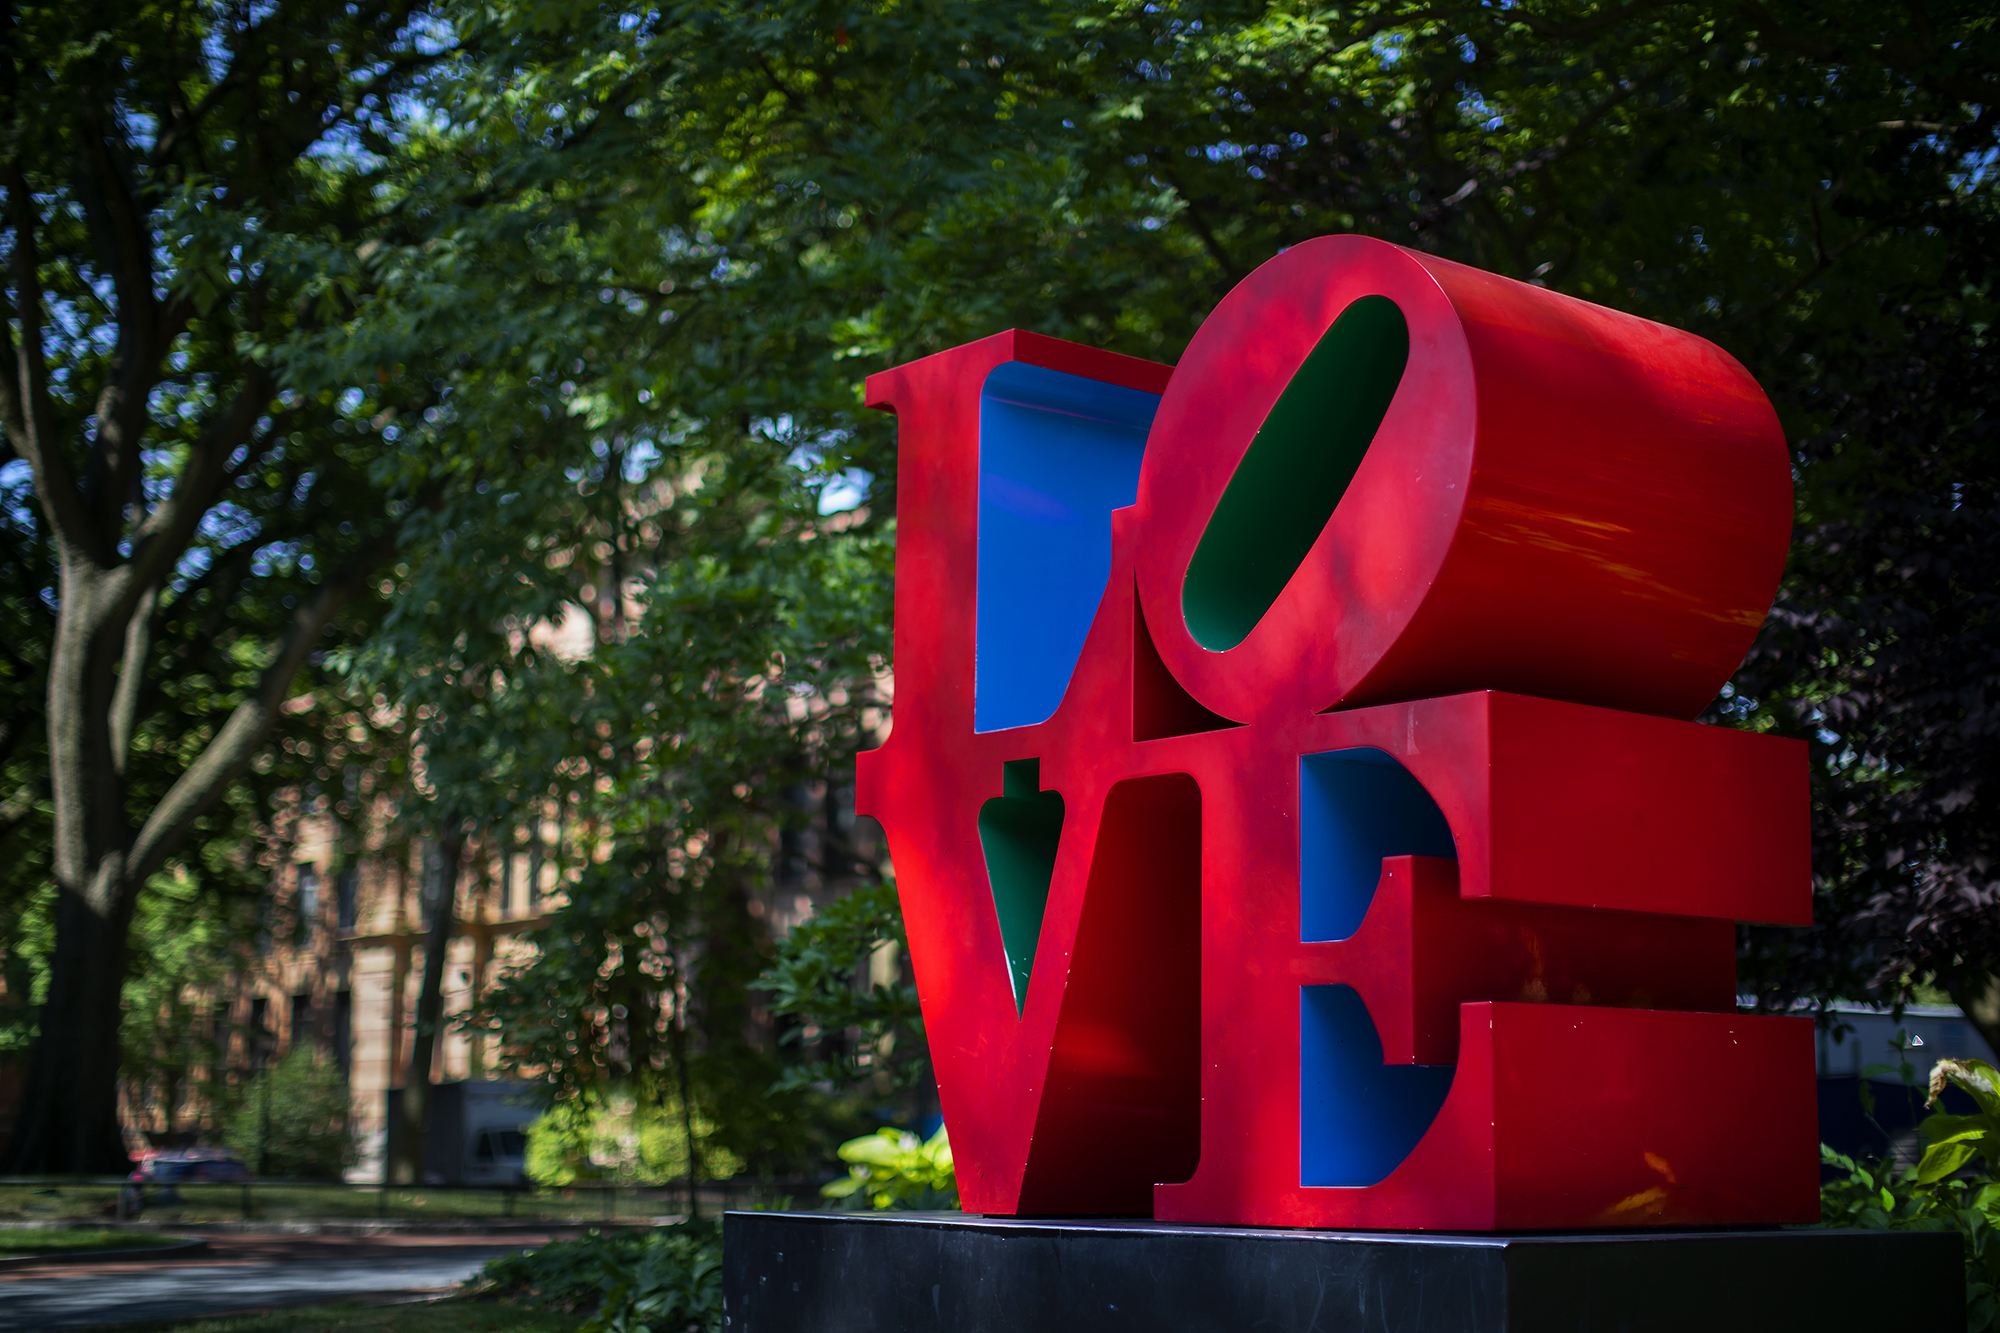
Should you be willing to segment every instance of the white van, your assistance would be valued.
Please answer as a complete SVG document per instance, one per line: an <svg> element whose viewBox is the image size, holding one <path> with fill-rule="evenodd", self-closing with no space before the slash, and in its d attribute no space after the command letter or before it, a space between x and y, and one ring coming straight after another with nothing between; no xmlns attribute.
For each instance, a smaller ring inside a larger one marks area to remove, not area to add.
<svg viewBox="0 0 2000 1333"><path fill-rule="evenodd" d="M518 1186L526 1184L526 1128L542 1113L536 1091L528 1084L496 1081L463 1081L435 1084L423 1157L423 1176L426 1183L451 1186ZM403 1089L394 1087L387 1092L387 1121L392 1134L399 1121L397 1113Z"/></svg>

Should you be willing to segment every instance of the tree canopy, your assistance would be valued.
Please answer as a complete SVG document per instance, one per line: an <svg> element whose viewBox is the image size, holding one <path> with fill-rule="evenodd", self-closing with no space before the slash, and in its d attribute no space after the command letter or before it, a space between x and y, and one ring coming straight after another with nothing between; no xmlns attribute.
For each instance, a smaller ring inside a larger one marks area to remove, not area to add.
<svg viewBox="0 0 2000 1333"><path fill-rule="evenodd" d="M865 373L1013 326L1170 362L1228 287L1284 247L1331 231L1368 233L1698 332L1735 353L1772 393L1796 453L1800 519L1793 561L1766 635L1708 720L1804 736L1813 745L1820 924L1809 932L1745 932L1742 975L1762 1003L1945 987L2000 1037L1994 895L1995 648L1990 336L2000 32L1983 6L1760 3L1291 4L1269 0L1053 0L572 5L241 6L189 1L14 13L6 180L10 308L0 729L12 903L53 881L70 933L50 968L42 1040L102 1024L109 1000L63 989L65 947L123 974L123 930L148 879L169 864L232 866L277 792L327 794L347 765L379 764L384 718L410 756L402 818L447 838L561 809L594 847L542 944L483 1018L566 1098L635 1086L752 1163L799 1151L794 1098L842 1070L761 1045L749 1021L774 944L749 907L806 821L834 829L849 757L883 725L896 502L893 421L859 409ZM893 990L874 1008L829 1000L827 948L874 949L896 938L879 890L867 912L795 947L772 979L781 1005L910 1040L913 1020ZM890 872L844 834L823 839L825 873L870 882ZM592 654L561 660L531 631L571 616L590 626ZM84 1161L88 1147L23 1149L15 1161Z"/></svg>

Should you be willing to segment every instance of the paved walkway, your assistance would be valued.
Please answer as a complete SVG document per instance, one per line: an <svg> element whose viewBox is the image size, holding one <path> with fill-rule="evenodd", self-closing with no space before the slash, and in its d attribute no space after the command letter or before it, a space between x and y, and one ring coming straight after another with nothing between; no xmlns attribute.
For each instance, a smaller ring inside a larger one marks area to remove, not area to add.
<svg viewBox="0 0 2000 1333"><path fill-rule="evenodd" d="M22 1265L0 1273L0 1330L83 1329L121 1322L181 1318L374 1294L448 1289L475 1273L490 1258L547 1242L547 1235L381 1236L209 1236L209 1252L182 1260L147 1263Z"/></svg>

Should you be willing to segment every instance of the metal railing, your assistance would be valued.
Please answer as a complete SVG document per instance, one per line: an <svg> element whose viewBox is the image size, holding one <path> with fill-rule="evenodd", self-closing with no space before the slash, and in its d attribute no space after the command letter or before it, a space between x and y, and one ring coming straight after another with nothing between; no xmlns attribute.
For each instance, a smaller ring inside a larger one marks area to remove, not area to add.
<svg viewBox="0 0 2000 1333"><path fill-rule="evenodd" d="M137 1220L192 1224L236 1222L381 1222L516 1226L531 1223L582 1225L648 1225L685 1216L690 1208L686 1181L657 1184L600 1180L561 1186L413 1186L271 1179L231 1182L134 1183L120 1177L0 1177L0 1222ZM726 1209L823 1206L818 1189L830 1176L748 1177L700 1182L696 1196L703 1215L718 1214Z"/></svg>

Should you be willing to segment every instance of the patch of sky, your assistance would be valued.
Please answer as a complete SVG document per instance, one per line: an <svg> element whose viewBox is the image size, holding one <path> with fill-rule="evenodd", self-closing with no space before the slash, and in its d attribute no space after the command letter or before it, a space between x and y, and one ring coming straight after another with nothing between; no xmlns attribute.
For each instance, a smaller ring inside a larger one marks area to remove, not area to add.
<svg viewBox="0 0 2000 1333"><path fill-rule="evenodd" d="M1210 144L1204 151L1205 155L1210 161L1217 162L1231 160L1241 157L1244 152L1243 146L1227 141Z"/></svg>
<svg viewBox="0 0 2000 1333"><path fill-rule="evenodd" d="M338 409L344 414L350 415L357 411L365 400L364 391L357 387L351 387L343 390L337 401Z"/></svg>
<svg viewBox="0 0 2000 1333"><path fill-rule="evenodd" d="M427 129L441 134L451 127L448 113L406 94L396 93L386 99L371 93L351 109L329 106L324 114L320 135L306 150L307 157L345 164L364 171L380 170L388 160L365 146L364 134L372 133L392 143L408 142L414 129ZM387 63L354 72L357 79L389 72ZM379 183L374 192L381 196L388 187Z"/></svg>
<svg viewBox="0 0 2000 1333"><path fill-rule="evenodd" d="M1961 156L1960 169L1950 175L1949 179L1954 190L1964 194L1990 183L2000 165L2000 147L1990 146Z"/></svg>
<svg viewBox="0 0 2000 1333"><path fill-rule="evenodd" d="M156 144L158 122L155 116L143 110L127 107L121 109L121 118L127 137L132 144L143 152L150 153Z"/></svg>
<svg viewBox="0 0 2000 1333"><path fill-rule="evenodd" d="M248 509L229 501L222 501L206 512L198 525L203 538L220 549L227 550L255 537L261 532L261 524Z"/></svg>
<svg viewBox="0 0 2000 1333"><path fill-rule="evenodd" d="M190 546L177 563L174 577L168 585L176 595L182 593L211 568L213 561L211 548L201 545Z"/></svg>
<svg viewBox="0 0 2000 1333"><path fill-rule="evenodd" d="M1369 45L1384 69L1393 68L1402 59L1407 41L1407 34L1390 32L1378 34Z"/></svg>
<svg viewBox="0 0 2000 1333"><path fill-rule="evenodd" d="M230 55L231 39L239 30L236 24L216 23L203 34L201 43L202 59L210 82L219 83L229 74L231 62ZM275 5L266 0L258 0L247 13L245 27L254 26L260 16L267 15L275 9Z"/></svg>
<svg viewBox="0 0 2000 1333"><path fill-rule="evenodd" d="M141 451L142 470L141 485L143 499L150 504L156 504L169 496L173 488L178 457L175 451L162 449L151 449Z"/></svg>
<svg viewBox="0 0 2000 1333"><path fill-rule="evenodd" d="M260 577L267 577L277 573L288 572L297 565L301 550L300 543L293 541L280 541L267 544L254 552L250 564L251 572Z"/></svg>
<svg viewBox="0 0 2000 1333"><path fill-rule="evenodd" d="M4 512L6 522L17 529L26 532L33 532L37 528L35 507L32 498L32 469L26 461L17 458L0 465L0 512Z"/></svg>
<svg viewBox="0 0 2000 1333"><path fill-rule="evenodd" d="M829 465L828 454L835 454L848 438L846 431L833 431L796 445L787 457L788 463L806 473L805 486L817 494L817 510L822 516L852 510L866 502L872 489L873 474L858 467L835 468ZM779 418L789 434L790 417ZM770 438L779 439L783 437L774 433Z"/></svg>
<svg viewBox="0 0 2000 1333"><path fill-rule="evenodd" d="M648 439L639 439L628 445L624 453L622 472L626 483L635 484L643 482L664 456L655 441Z"/></svg>
<svg viewBox="0 0 2000 1333"><path fill-rule="evenodd" d="M433 56L444 53L457 44L458 40L453 24L433 13L420 12L405 29L405 35L412 49L420 55Z"/></svg>
<svg viewBox="0 0 2000 1333"><path fill-rule="evenodd" d="M1503 115L1488 103L1480 91L1460 84L1461 95L1458 106L1462 119L1490 132L1498 131L1504 128L1506 123Z"/></svg>

